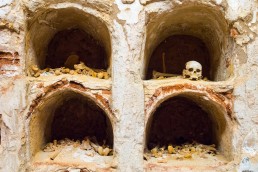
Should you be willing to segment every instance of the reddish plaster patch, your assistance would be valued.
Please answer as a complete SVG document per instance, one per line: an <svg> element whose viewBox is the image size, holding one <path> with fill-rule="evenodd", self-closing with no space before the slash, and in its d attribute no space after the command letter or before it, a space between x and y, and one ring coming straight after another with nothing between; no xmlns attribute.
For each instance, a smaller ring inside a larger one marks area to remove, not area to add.
<svg viewBox="0 0 258 172"><path fill-rule="evenodd" d="M9 83L8 83L6 87L2 87L0 91L3 96L8 90L9 90L13 88L14 84L15 83L11 82Z"/></svg>
<svg viewBox="0 0 258 172"><path fill-rule="evenodd" d="M75 90L77 90L83 92L90 92L90 89L85 87L82 85L73 81L69 82L68 80L64 79L61 80L51 85L44 88L42 93L36 96L36 97L32 102L30 106L29 111L26 117L27 118L29 118L40 102L49 95L54 92L60 89L65 88L69 88ZM99 102L103 105L104 109L107 109L112 115L112 111L110 107L109 101L102 96L102 95L95 93L95 96L98 101ZM104 91L106 90L101 90Z"/></svg>
<svg viewBox="0 0 258 172"><path fill-rule="evenodd" d="M20 65L20 61L19 56L17 52L13 53L13 54L9 52L0 52L0 68L1 68L6 65L13 65L18 66Z"/></svg>
<svg viewBox="0 0 258 172"><path fill-rule="evenodd" d="M7 73L11 74L16 72L18 70L16 70L12 68L8 69L8 67L6 70L6 66L20 66L20 61L18 52L13 53L9 52L4 52L0 51L0 75L9 74Z"/></svg>
<svg viewBox="0 0 258 172"><path fill-rule="evenodd" d="M206 87L202 87L198 88L197 86L190 84L176 84L178 85L161 87L157 89L156 89L154 93L149 99L146 103L146 105L145 112L153 106L157 101L161 99L161 95L163 97L167 95L171 95L172 93L185 91L188 90L206 92L209 96L209 97L215 101L223 106L224 106L227 111L227 114L231 117L229 118L233 119L232 114L232 99L229 98L232 97L232 94L228 92L223 94L224 93L218 93L211 89ZM226 97L225 95L226 93Z"/></svg>
<svg viewBox="0 0 258 172"><path fill-rule="evenodd" d="M37 86L37 88L43 88L44 86L44 84L42 83L38 83Z"/></svg>
<svg viewBox="0 0 258 172"><path fill-rule="evenodd" d="M111 95L111 91L109 90L102 90L102 94Z"/></svg>

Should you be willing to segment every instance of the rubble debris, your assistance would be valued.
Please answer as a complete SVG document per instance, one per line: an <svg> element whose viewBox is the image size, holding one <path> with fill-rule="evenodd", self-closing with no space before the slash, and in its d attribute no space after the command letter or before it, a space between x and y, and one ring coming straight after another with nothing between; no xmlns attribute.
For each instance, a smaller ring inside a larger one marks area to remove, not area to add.
<svg viewBox="0 0 258 172"><path fill-rule="evenodd" d="M208 155L214 156L218 154L215 144L210 145L206 145L195 142L194 142L190 144L188 143L181 145L174 145L170 144L166 147L164 146L160 148L159 146L156 146L148 152L147 151L144 155L144 159L148 161L151 158L149 157L153 157L157 158L157 162L160 163L165 163L169 160L168 159L169 156L175 158L173 159L179 160L192 159L197 156L203 158L207 158L207 154Z"/></svg>
<svg viewBox="0 0 258 172"><path fill-rule="evenodd" d="M54 153L50 155L50 159L53 160L56 158L63 148L68 146L72 146L75 148L79 148L87 151L86 154L87 156L91 156L92 157L97 153L101 156L111 156L113 153L111 147L110 149L108 145L105 145L105 141L102 142L104 143L101 147L98 143L95 138L93 138L85 137L82 141L78 140L75 141L67 138L58 141L56 140L52 141L54 142L47 143L45 147L43 149L44 152L52 152Z"/></svg>
<svg viewBox="0 0 258 172"><path fill-rule="evenodd" d="M65 64L65 67L55 68L54 69L50 68L46 68L42 70L41 71L37 65L32 65L29 69L29 75L33 77L45 76L50 75L55 75L57 76L63 74L77 75L78 74L90 76L95 78L104 79L109 79L110 77L110 76L107 72L107 71L99 69L91 69L91 68L86 66L83 62L81 62L77 64L72 64L77 61L76 60L74 56L69 56ZM71 65L73 65L73 67L71 69Z"/></svg>
<svg viewBox="0 0 258 172"><path fill-rule="evenodd" d="M165 73L158 72L154 70L153 71L152 76L153 74L152 78L155 79L162 79L172 77L182 77L180 75Z"/></svg>

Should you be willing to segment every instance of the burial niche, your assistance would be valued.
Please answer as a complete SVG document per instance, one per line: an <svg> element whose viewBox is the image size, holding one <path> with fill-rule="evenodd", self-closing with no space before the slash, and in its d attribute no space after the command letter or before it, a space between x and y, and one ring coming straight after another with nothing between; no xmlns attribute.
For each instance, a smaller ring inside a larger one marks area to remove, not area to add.
<svg viewBox="0 0 258 172"><path fill-rule="evenodd" d="M90 157L97 158L103 156L108 156L112 155L113 143L113 131L111 122L108 115L95 100L88 97L71 91L65 91L62 93L49 97L43 104L38 107L32 116L30 122L30 151L32 156L36 156L36 159L40 161L51 160L62 161L70 161L73 156L69 154L63 153L68 150L78 151L85 156L86 159ZM52 157L53 153L56 153L55 158ZM42 158L48 155L50 158ZM60 158L65 155L68 158ZM77 162L78 158L74 160Z"/></svg>
<svg viewBox="0 0 258 172"><path fill-rule="evenodd" d="M209 51L204 42L200 39L196 37L187 35L174 35L167 38L162 42L158 46L154 51L150 59L147 74L147 79L151 79L153 76L153 71L164 73L168 73L178 75L182 75L182 72L185 68L185 64L189 61L195 61L199 62L202 66L202 76L207 78L211 78L210 73L211 68L210 67L210 61L211 57Z"/></svg>

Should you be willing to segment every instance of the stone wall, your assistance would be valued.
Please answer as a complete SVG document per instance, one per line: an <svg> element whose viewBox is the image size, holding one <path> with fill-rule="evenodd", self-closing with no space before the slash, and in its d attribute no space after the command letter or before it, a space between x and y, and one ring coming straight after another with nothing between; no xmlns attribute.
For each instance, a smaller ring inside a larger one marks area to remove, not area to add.
<svg viewBox="0 0 258 172"><path fill-rule="evenodd" d="M2 0L0 4L0 106L1 121L0 171L16 172L29 171L114 171L236 171L258 171L258 42L258 0L86 0ZM81 163L77 164L68 162L54 163L34 162L33 151L42 138L43 122L49 111L54 110L66 96L74 97L74 94L84 96L94 102L103 110L110 122L109 130L113 128L113 150L112 163L108 165L99 164L90 166ZM219 150L227 159L226 163L217 166L207 165L203 167L196 165L176 165L168 166L161 164L152 164L142 158L147 147L147 140L151 123L156 110L162 103L169 99L178 96L184 97L194 102L206 112L218 127L215 134ZM38 77L32 77L29 73L30 66L35 65L44 68L49 43L58 32L74 28L78 28L88 33L103 47L107 55L106 60L108 79L100 79L89 76L76 74L46 75ZM192 81L178 77L156 80L147 78L148 65L153 52L166 38L175 35L188 35L200 39L206 46L210 54L209 65L209 73L211 80Z"/></svg>

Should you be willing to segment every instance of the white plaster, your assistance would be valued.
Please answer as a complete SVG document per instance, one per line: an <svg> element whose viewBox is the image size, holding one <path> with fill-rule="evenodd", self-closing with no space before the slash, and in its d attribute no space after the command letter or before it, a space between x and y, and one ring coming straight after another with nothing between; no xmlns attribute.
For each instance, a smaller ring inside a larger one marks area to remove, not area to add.
<svg viewBox="0 0 258 172"><path fill-rule="evenodd" d="M257 37L254 41L247 46L248 62L251 64L258 64L258 40Z"/></svg>
<svg viewBox="0 0 258 172"><path fill-rule="evenodd" d="M179 6L183 8L184 0L168 1L142 0L141 2L144 6L137 0L132 4L123 4L121 0L112 1L108 0L71 0L67 2L63 0L57 1L31 0L0 0L0 18L14 25L17 32L12 30L0 21L0 25L5 28L0 33L0 51L9 52L18 52L22 61L29 60L24 57L26 51L24 39L28 33L27 16L22 14L28 9L31 16L42 10L46 10L50 7L56 9L74 7L97 17L107 25L110 32L112 46L112 79L100 82L99 80L86 77L65 75L53 77L45 76L38 78L29 78L24 75L18 76L24 67L24 63L19 66L5 65L0 70L6 70L4 74L0 76L0 111L4 124L1 128L1 138L0 171L22 172L27 171L37 172L56 171L65 168L58 166L39 166L35 169L30 170L32 162L28 160L27 150L29 150L24 140L28 139L28 134L25 130L25 119L29 111L30 104L37 95L43 92L43 88L38 88L38 83L48 86L66 77L70 81L77 81L92 90L103 89L112 90L112 95L106 97L110 100L113 114L117 120L114 124L115 164L115 171L127 172L132 171L140 172L144 171L143 151L144 145L145 104L153 94L156 88L178 84L192 84L192 82L181 79L170 79L155 81L142 81L139 71L143 68L141 59L144 55L146 24L152 16L162 16L162 12L169 13ZM240 169L257 170L257 163L252 160L240 168L239 164L244 157L254 158L257 154L258 108L258 49L257 30L257 0L215 0L211 7L221 10L230 26L234 20L239 21L251 13L252 18L249 24L245 23L238 25L243 35L239 36L236 41L243 48L242 54L235 52L234 56L227 55L232 59L234 68L234 77L231 81L217 82L209 82L201 81L195 88L200 89L208 88L219 94L233 89L232 97L233 109L232 117L236 117L237 121L232 120L232 141L233 160L228 163L228 167L221 166L226 171L233 171L238 168ZM77 152L73 156L89 161L84 155ZM196 2L209 6L210 1L204 0L196 0ZM239 60L244 54L247 59L240 64ZM77 168L68 167L68 171L81 171ZM203 95L204 100L211 101L210 97ZM154 37L159 36L154 31L150 36ZM190 170L186 167L182 167L180 171ZM43 23L51 20L38 20ZM8 70L20 70L15 73ZM159 23L162 28L165 23ZM253 33L247 33L249 28ZM101 162L99 166L106 167ZM117 8L111 6L116 4ZM198 93L198 90L191 93ZM190 171L199 171L193 169Z"/></svg>
<svg viewBox="0 0 258 172"><path fill-rule="evenodd" d="M228 5L227 17L232 20L234 20L238 18L239 17L244 17L248 14L249 14L251 10L255 7L255 4L253 0L229 0L227 1Z"/></svg>
<svg viewBox="0 0 258 172"><path fill-rule="evenodd" d="M116 0L115 2L117 5L120 11L119 12L117 15L117 17L121 20L125 20L126 22L126 23L130 24L134 24L138 22L139 18L139 13L142 11L143 7L138 0L136 1L132 4L123 4L121 0Z"/></svg>
<svg viewBox="0 0 258 172"><path fill-rule="evenodd" d="M253 24L257 22L257 18L258 8L256 8L253 12L253 17L251 22L249 23L252 24ZM250 26L250 25L249 24L249 26Z"/></svg>
<svg viewBox="0 0 258 172"><path fill-rule="evenodd" d="M244 139L243 146L242 151L243 149L244 154L248 154L250 156L248 157L253 157L258 155L258 131L256 129L252 129L246 136Z"/></svg>
<svg viewBox="0 0 258 172"><path fill-rule="evenodd" d="M0 0L0 8L4 6L9 5L14 1L12 0Z"/></svg>
<svg viewBox="0 0 258 172"><path fill-rule="evenodd" d="M216 0L217 5L218 4L221 4L223 0Z"/></svg>

